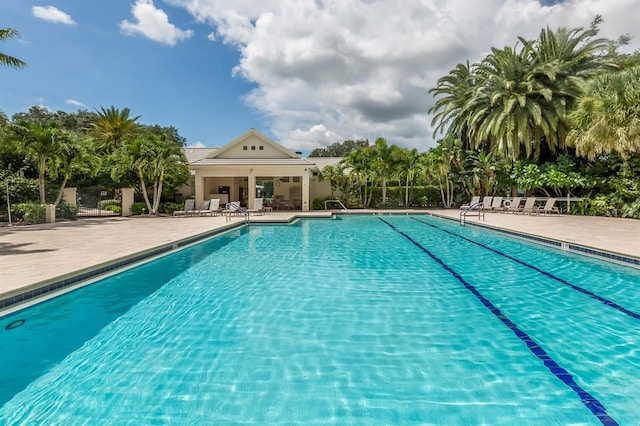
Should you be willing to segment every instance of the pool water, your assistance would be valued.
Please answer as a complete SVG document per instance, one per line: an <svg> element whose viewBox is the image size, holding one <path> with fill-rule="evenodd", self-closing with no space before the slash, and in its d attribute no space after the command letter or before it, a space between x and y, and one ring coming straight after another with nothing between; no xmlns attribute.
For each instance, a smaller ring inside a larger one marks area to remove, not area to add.
<svg viewBox="0 0 640 426"><path fill-rule="evenodd" d="M423 216L357 216L328 220L309 220L290 225L247 226L0 319L1 423L10 424L288 424L636 424L640 418L640 321L640 271L535 245L446 221ZM5 331L7 324L24 319L24 325Z"/></svg>

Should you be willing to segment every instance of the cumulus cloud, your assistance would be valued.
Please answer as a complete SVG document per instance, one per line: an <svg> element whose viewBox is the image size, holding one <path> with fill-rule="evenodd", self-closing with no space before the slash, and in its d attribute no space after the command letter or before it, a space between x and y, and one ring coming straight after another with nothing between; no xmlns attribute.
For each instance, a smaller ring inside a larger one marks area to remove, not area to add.
<svg viewBox="0 0 640 426"><path fill-rule="evenodd" d="M162 10L155 7L152 0L137 0L132 7L132 13L136 22L130 22L125 19L120 24L121 31L126 34L131 35L139 34L158 42L173 46L179 41L189 39L193 34L193 30L181 30L169 22L168 15Z"/></svg>
<svg viewBox="0 0 640 426"><path fill-rule="evenodd" d="M245 101L268 116L271 132L285 145L292 148L309 149L348 139L374 139L385 135L390 143L423 149L435 144L432 134L431 117L426 113L435 101L428 91L458 63L480 61L492 47L514 46L518 36L534 39L543 27L587 27L597 13L604 17L601 36L614 39L625 32L634 36L634 49L639 48L637 0L566 0L562 2L540 2L536 0L406 0L402 2L350 0L304 0L293 2L286 0L164 0L174 5L184 7L197 21L210 24L215 30L215 39L238 49L242 57L233 71L235 75L256 84L256 88L245 96Z"/></svg>
<svg viewBox="0 0 640 426"><path fill-rule="evenodd" d="M37 18L47 21L55 23L59 23L67 25L75 25L75 23L71 16L53 6L33 6L32 9L32 14Z"/></svg>
<svg viewBox="0 0 640 426"><path fill-rule="evenodd" d="M196 141L195 143L188 145L187 144L187 148L205 148L206 146L203 142L199 141Z"/></svg>
<svg viewBox="0 0 640 426"><path fill-rule="evenodd" d="M83 108L87 107L88 106L79 101L72 99L66 99L65 102L66 104Z"/></svg>

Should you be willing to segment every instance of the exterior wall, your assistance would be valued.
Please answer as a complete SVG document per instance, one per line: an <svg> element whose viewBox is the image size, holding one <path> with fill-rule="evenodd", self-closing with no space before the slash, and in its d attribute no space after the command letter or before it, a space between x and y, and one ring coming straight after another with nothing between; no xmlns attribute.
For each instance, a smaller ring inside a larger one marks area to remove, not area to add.
<svg viewBox="0 0 640 426"><path fill-rule="evenodd" d="M272 145L255 135L250 135L245 139L229 149L215 156L216 158L225 159L271 158L283 158L283 152L273 147Z"/></svg>

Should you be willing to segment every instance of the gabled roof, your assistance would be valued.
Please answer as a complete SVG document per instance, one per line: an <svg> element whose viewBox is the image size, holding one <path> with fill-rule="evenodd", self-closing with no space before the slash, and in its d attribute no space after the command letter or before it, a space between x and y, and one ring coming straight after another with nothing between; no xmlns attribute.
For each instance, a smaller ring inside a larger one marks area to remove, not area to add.
<svg viewBox="0 0 640 426"><path fill-rule="evenodd" d="M193 163L204 158L206 158L214 152L220 148L201 147L203 148L189 147L183 147L183 151L189 163Z"/></svg>
<svg viewBox="0 0 640 426"><path fill-rule="evenodd" d="M293 158L298 159L301 157L298 155L259 132L254 129L251 129L214 152L210 153L207 157L208 159L225 158L225 153L227 153L237 146L241 145L246 141L252 138L256 138L266 146L270 147L272 152L275 151L282 156L279 158Z"/></svg>

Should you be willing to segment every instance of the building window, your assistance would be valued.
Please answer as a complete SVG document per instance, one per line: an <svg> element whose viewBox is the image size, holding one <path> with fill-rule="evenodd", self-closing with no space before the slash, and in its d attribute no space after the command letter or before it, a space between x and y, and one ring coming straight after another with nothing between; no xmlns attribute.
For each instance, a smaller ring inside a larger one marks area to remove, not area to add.
<svg viewBox="0 0 640 426"><path fill-rule="evenodd" d="M256 149L256 147L255 146L251 146L251 150L255 151Z"/></svg>
<svg viewBox="0 0 640 426"><path fill-rule="evenodd" d="M293 182L295 183L299 183L300 181L300 176L294 176L293 178Z"/></svg>
<svg viewBox="0 0 640 426"><path fill-rule="evenodd" d="M283 182L289 182L289 177L287 176L283 177L280 180Z"/></svg>
<svg viewBox="0 0 640 426"><path fill-rule="evenodd" d="M248 147L247 146L243 146L243 150L248 150Z"/></svg>
<svg viewBox="0 0 640 426"><path fill-rule="evenodd" d="M260 151L264 150L264 146L259 146L259 150L262 150Z"/></svg>

